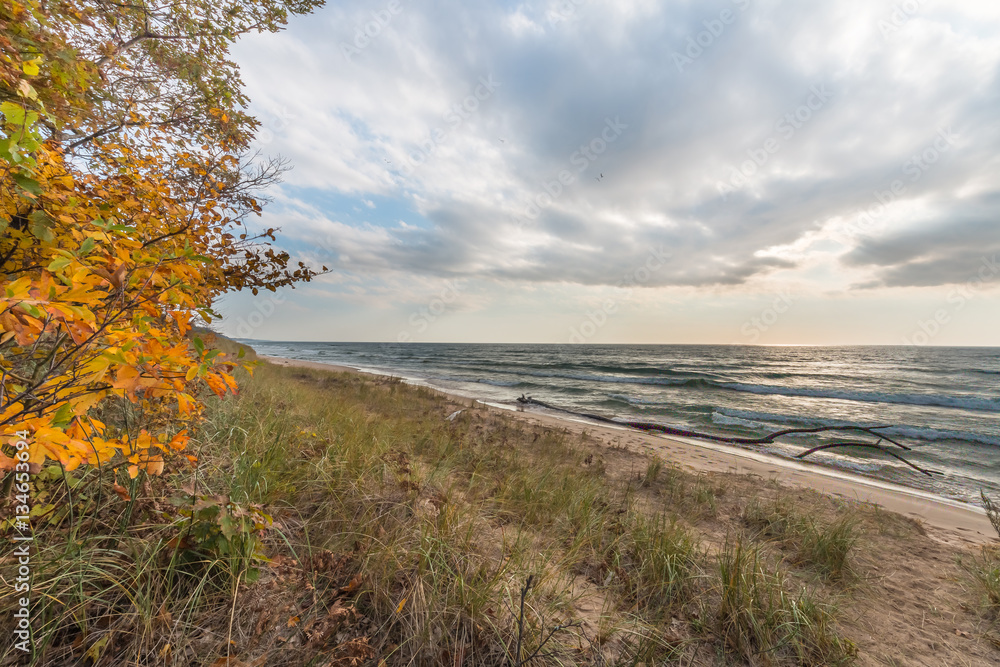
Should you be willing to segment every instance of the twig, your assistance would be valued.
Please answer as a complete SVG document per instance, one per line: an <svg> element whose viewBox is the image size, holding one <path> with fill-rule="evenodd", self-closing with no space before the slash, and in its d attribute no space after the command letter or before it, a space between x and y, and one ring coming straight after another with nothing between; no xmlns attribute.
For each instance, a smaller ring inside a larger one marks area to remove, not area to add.
<svg viewBox="0 0 1000 667"><path fill-rule="evenodd" d="M519 667L523 664L521 660L521 650L523 637L525 600L534 580L534 574L528 576L528 578L524 586L521 590L520 603L520 609L518 617L518 627L516 644L514 667Z"/></svg>
<svg viewBox="0 0 1000 667"><path fill-rule="evenodd" d="M227 637L226 655L227 665L230 658L230 652L232 644L232 628L234 620L235 610L240 584L240 581L244 573L244 569L241 569L238 575L235 588L234 587L233 601L230 614Z"/></svg>
<svg viewBox="0 0 1000 667"><path fill-rule="evenodd" d="M543 636L538 646L525 659L521 658L524 631L525 609L525 603L527 595L534 583L535 575L531 574L528 578L524 586L521 590L520 603L520 610L518 615L516 647L512 667L522 667L538 657L542 656L542 650L557 633L572 627L581 627L582 623L578 621L564 624L555 624L546 636L543 630Z"/></svg>

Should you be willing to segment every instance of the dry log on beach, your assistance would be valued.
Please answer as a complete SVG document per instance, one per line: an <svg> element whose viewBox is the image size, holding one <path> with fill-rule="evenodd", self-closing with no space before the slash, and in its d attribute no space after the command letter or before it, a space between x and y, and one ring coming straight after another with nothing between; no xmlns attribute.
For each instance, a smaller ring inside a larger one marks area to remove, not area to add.
<svg viewBox="0 0 1000 667"><path fill-rule="evenodd" d="M928 476L942 473L915 465L881 443L888 442L904 451L912 451L911 448L879 432L892 426L839 426L835 425L806 428L796 428L780 430L760 437L736 437L711 434L668 426L656 423L613 419L599 415L577 412L542 402L523 394L515 400L521 405L534 405L600 422L668 435L687 437L734 445L755 445L774 444L779 437L800 434L815 434L833 432L849 432L866 434L878 438L877 442L857 441L848 441L828 443L811 448L799 454L794 458L803 459L817 452L836 448L851 447L876 450L899 460L908 466Z"/></svg>

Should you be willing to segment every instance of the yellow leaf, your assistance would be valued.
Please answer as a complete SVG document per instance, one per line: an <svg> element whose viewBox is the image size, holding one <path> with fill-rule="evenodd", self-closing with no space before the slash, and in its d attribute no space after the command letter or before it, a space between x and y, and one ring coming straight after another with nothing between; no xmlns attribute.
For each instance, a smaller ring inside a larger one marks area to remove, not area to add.
<svg viewBox="0 0 1000 667"><path fill-rule="evenodd" d="M104 648L107 644L110 637L106 634L91 645L89 649L85 652L84 657L92 660L94 664L98 663Z"/></svg>
<svg viewBox="0 0 1000 667"><path fill-rule="evenodd" d="M396 609L397 614L401 613L408 599L404 597L400 602Z"/></svg>
<svg viewBox="0 0 1000 667"><path fill-rule="evenodd" d="M23 62L22 65L22 71L29 76L37 76L39 73L39 65L43 60L39 57L32 60Z"/></svg>

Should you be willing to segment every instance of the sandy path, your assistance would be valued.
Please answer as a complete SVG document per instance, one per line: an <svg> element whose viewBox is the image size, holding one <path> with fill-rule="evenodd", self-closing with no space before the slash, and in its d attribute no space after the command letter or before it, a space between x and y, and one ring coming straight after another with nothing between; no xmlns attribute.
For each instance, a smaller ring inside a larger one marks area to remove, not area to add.
<svg viewBox="0 0 1000 667"><path fill-rule="evenodd" d="M810 488L829 494L857 501L875 503L888 510L920 520L930 536L942 542L958 546L985 543L996 536L986 514L979 508L922 491L811 465L798 463L760 453L673 436L669 437L533 411L512 410L486 405L490 409L498 410L530 422L580 433L585 432L609 445L614 444L636 451L662 456L666 460L691 470L751 474L767 479L775 479L785 485ZM358 373L357 369L329 364L259 355L260 359L279 365L330 371ZM467 406L473 399L430 388Z"/></svg>

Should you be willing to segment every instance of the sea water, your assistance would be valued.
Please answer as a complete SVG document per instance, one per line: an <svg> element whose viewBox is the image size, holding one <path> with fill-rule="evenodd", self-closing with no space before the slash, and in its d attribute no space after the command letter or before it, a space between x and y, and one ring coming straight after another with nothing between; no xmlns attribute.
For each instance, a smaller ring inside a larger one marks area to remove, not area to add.
<svg viewBox="0 0 1000 667"><path fill-rule="evenodd" d="M941 472L930 478L879 452L854 448L822 452L808 458L815 463L927 490L955 499L976 502L981 489L1000 496L1000 348L953 348L908 346L794 347L695 345L567 345L316 343L246 341L261 354L335 364L395 376L492 403L514 406L521 393L567 410L626 420L642 421L722 435L757 436L788 428L826 426L889 426L882 433L913 449L902 454L917 465ZM836 435L798 435L751 449L790 458L810 447L843 439L858 440L858 434L843 433Z"/></svg>

